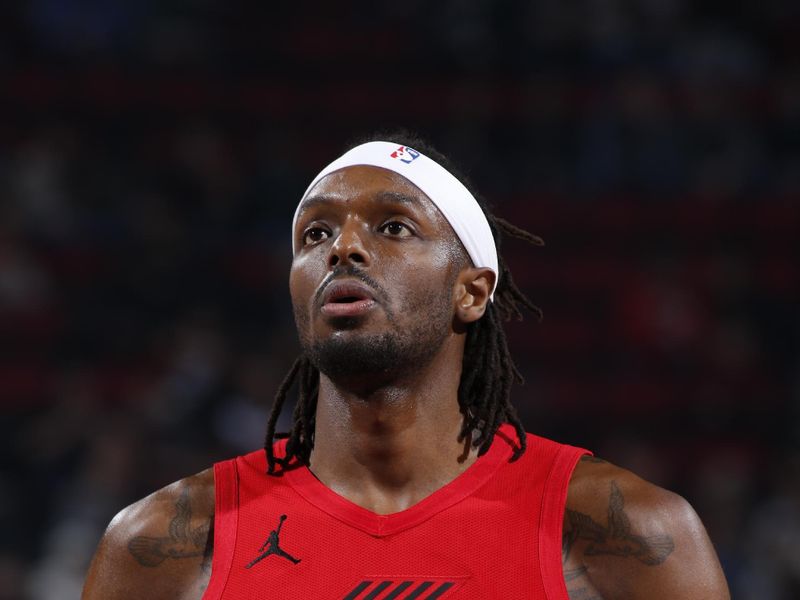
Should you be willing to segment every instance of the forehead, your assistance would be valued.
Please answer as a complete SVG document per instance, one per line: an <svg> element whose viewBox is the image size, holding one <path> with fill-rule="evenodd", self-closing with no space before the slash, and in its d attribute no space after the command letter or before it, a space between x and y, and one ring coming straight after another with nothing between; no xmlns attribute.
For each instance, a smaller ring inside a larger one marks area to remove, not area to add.
<svg viewBox="0 0 800 600"><path fill-rule="evenodd" d="M383 168L371 166L351 166L329 174L314 185L300 204L297 211L297 220L301 219L303 214L320 205L331 206L341 205L349 208L368 207L381 204L400 204L423 214L436 223L445 222L444 217L436 206L425 193L403 176Z"/></svg>

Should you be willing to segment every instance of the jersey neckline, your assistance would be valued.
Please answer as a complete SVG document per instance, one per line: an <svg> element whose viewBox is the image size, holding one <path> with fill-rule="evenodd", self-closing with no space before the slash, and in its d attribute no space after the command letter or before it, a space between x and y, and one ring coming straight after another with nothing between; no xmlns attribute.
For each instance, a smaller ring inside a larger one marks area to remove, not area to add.
<svg viewBox="0 0 800 600"><path fill-rule="evenodd" d="M511 425L505 423L498 430L488 451L454 479L407 509L394 513L382 515L362 507L340 495L321 482L306 466L290 469L283 473L283 478L305 500L336 519L376 537L387 536L414 527L467 497L487 482L501 465L509 459L516 444L515 431ZM281 440L281 447L286 442Z"/></svg>

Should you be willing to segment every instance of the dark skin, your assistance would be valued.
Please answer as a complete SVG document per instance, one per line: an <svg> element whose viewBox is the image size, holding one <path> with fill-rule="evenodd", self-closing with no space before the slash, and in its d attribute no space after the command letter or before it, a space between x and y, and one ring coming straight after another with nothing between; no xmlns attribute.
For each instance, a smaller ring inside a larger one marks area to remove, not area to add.
<svg viewBox="0 0 800 600"><path fill-rule="evenodd" d="M476 452L458 439L462 416L456 401L467 325L483 316L495 276L490 270L471 267L449 225L422 191L398 175L375 167L349 167L325 177L308 195L315 198L301 213L294 233L296 248L289 284L301 339L309 342L337 338L345 344L388 333L402 337L436 312L414 305L420 296L432 307L442 301L448 312L426 364L402 372L382 371L367 377L350 374L340 377L321 374L315 440L309 468L329 488L360 506L383 515L410 507L457 477L477 459ZM687 501L604 461L586 457L578 463L570 483L564 521L564 579L570 600L675 600L726 600L730 595L715 552L700 521ZM110 525L97 550L84 587L83 599L200 599L210 576L214 483L211 469L162 489L122 511ZM345 322L321 310L319 291L334 268L350 264L366 272L381 287L372 306Z"/></svg>

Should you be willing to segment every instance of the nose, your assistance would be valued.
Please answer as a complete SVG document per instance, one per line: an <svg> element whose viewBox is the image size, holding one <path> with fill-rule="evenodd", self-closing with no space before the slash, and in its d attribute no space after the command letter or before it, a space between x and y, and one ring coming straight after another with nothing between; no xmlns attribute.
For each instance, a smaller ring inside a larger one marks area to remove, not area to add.
<svg viewBox="0 0 800 600"><path fill-rule="evenodd" d="M362 266L369 266L369 255L363 242L363 233L359 234L359 224L348 221L341 229L337 238L331 246L328 261L329 267L348 264L358 264Z"/></svg>

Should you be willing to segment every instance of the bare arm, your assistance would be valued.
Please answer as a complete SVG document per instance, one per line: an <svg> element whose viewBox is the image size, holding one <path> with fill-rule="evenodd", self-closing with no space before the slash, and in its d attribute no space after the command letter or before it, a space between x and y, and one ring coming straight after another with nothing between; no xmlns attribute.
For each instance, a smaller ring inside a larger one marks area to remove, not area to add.
<svg viewBox="0 0 800 600"><path fill-rule="evenodd" d="M681 497L644 481L626 470L590 457L584 457L577 467L570 484L564 520L563 545L564 575L570 600L730 600L730 594L715 552L703 526L692 507Z"/></svg>
<svg viewBox="0 0 800 600"><path fill-rule="evenodd" d="M99 544L88 573L81 600L126 600L141 599L200 600L209 581L213 538L214 482L211 469L179 481L124 509L113 519Z"/></svg>

